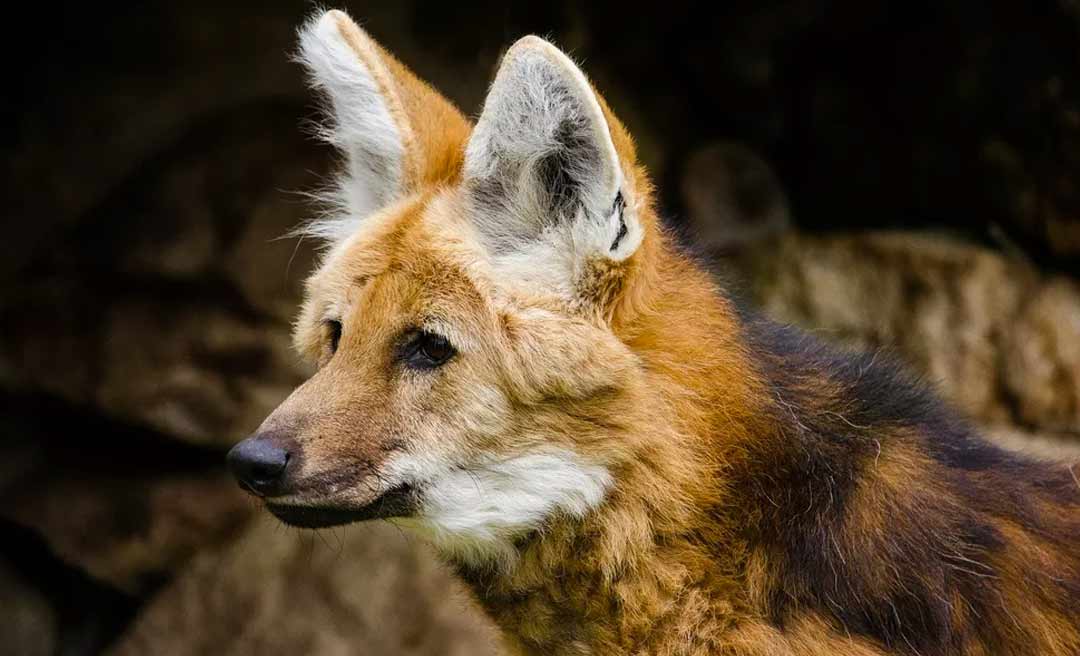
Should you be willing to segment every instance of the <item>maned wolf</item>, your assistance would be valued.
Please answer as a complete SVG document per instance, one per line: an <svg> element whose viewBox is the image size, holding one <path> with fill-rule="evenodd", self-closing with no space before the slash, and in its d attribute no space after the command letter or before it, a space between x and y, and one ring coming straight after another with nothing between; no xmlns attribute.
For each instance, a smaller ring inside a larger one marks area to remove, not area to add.
<svg viewBox="0 0 1080 656"><path fill-rule="evenodd" d="M538 37L522 38L506 52L476 125L368 37L346 14L331 10L302 27L300 57L329 103L324 135L346 159L333 213L305 229L328 244L295 327L295 344L319 369L228 457L237 478L286 524L318 528L380 517L425 537L474 591L517 654L966 654L1080 655L1080 485L1074 468L1028 461L991 447L920 385L881 358L835 352L800 333L739 313L704 271L680 253L656 216L650 183L625 129L569 57Z"/></svg>

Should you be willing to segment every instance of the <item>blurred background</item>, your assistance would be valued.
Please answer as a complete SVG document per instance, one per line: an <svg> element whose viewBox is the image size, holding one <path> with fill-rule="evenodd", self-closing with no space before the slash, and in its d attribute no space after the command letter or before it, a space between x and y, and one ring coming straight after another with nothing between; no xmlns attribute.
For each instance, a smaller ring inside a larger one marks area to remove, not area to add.
<svg viewBox="0 0 1080 656"><path fill-rule="evenodd" d="M296 27L314 6L301 2L61 3L6 10L3 166L4 212L0 264L0 654L495 654L495 634L426 551L386 525L315 532L284 529L244 497L224 472L222 455L308 374L289 349L288 329L313 255L309 244L280 238L312 210L303 195L327 179L334 157L300 128L317 113L298 66L289 61ZM547 35L573 54L632 131L659 187L665 215L737 296L844 345L893 348L1003 445L1051 458L1076 457L1080 449L1080 8L1075 0L922 2L766 0L697 4L673 0L645 5L565 2L470 5L399 0L345 4L377 40L474 116L502 49L526 32Z"/></svg>

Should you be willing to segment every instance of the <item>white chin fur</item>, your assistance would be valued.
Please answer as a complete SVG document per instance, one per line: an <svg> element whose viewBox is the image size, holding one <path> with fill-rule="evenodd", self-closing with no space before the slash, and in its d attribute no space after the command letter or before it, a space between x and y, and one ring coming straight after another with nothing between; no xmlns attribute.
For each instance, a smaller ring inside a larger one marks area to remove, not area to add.
<svg viewBox="0 0 1080 656"><path fill-rule="evenodd" d="M580 518L600 504L613 479L605 467L585 462L573 452L560 449L528 454L469 468L444 471L433 477L424 489L422 507L416 518L394 521L421 534L447 556L472 565L511 565L516 554L513 544L514 538L541 527L545 519L558 512ZM407 456L397 460L391 468L414 477L430 467L413 457Z"/></svg>

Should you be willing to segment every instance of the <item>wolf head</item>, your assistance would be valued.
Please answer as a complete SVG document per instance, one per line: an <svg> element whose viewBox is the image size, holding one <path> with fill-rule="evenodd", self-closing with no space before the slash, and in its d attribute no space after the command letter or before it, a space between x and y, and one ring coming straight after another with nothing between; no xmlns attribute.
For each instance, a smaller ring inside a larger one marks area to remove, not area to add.
<svg viewBox="0 0 1080 656"><path fill-rule="evenodd" d="M321 264L307 282L306 298L294 329L295 346L319 368L229 456L241 484L264 498L269 509L288 524L316 527L382 517L421 532L453 555L476 560L499 558L517 540L553 518L588 515L617 485L620 468L646 446L637 429L651 412L637 350L648 348L649 336L634 328L655 268L648 253L660 238L644 171L638 166L631 138L571 59L543 39L525 36L506 52L476 125L380 47L344 13L332 10L308 22L300 32L300 58L325 98L329 120L321 132L345 157L331 213L303 230L327 244Z"/></svg>

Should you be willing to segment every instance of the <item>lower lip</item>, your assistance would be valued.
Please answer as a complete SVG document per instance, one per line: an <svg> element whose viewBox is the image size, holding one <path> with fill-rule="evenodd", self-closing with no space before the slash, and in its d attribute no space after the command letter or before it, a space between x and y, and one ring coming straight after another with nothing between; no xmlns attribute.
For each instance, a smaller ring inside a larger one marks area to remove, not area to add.
<svg viewBox="0 0 1080 656"><path fill-rule="evenodd" d="M410 516L415 512L416 502L416 491L412 486L403 485L396 487L360 508L342 508L277 504L268 500L265 505L269 511L283 522L289 525L302 528L323 528L337 526L374 519L385 519Z"/></svg>

